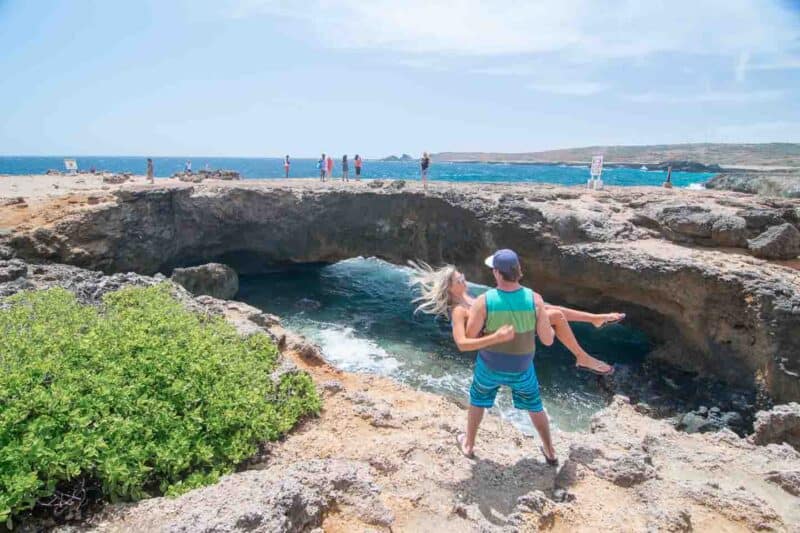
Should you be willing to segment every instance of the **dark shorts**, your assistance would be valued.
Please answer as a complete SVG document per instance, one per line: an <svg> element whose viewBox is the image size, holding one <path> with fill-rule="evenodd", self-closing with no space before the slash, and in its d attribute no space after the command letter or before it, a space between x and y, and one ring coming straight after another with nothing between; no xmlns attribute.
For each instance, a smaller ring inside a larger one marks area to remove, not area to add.
<svg viewBox="0 0 800 533"><path fill-rule="evenodd" d="M358 177L361 173L361 167L355 167L355 172Z"/></svg>
<svg viewBox="0 0 800 533"><path fill-rule="evenodd" d="M473 380L470 390L470 404L477 407L488 408L493 407L498 390L501 385L507 386L511 389L513 404L515 408L532 412L539 412L543 411L538 381L533 364L524 372L501 372L490 369L482 359L478 356L474 370Z"/></svg>

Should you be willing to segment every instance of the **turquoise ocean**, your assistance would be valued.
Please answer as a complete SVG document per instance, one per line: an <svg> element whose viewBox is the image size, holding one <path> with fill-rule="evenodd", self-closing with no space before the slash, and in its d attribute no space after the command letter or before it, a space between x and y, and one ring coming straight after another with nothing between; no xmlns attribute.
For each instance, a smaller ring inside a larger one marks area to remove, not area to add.
<svg viewBox="0 0 800 533"><path fill-rule="evenodd" d="M585 184L589 176L589 162L583 166L524 164L454 163L433 163L429 173L430 179L453 182L537 182L570 185ZM186 161L190 159L194 172L207 167L213 169L227 169L237 171L245 178L282 178L284 174L282 158L213 158L191 157L153 157L156 177L166 177L183 170ZM49 169L64 170L64 156L35 157L31 156L0 156L0 174L43 174ZM137 157L88 156L75 158L79 169L144 174L146 169L146 157ZM625 168L606 168L603 173L603 181L609 185L631 186L638 185L661 185L667 172ZM417 162L389 162L366 160L362 171L365 178L419 179L419 167ZM711 178L714 174L704 173L673 172L672 181L677 187L698 186ZM292 159L291 177L314 177L318 175L315 159ZM336 156L335 160L334 176L341 176L341 156ZM351 160L349 173L354 174Z"/></svg>

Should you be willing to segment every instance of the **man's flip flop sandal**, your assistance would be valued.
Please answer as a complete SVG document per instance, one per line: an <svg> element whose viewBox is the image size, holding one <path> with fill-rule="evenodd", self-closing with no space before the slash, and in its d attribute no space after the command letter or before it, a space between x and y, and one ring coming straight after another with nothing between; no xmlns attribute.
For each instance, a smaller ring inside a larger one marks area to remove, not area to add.
<svg viewBox="0 0 800 533"><path fill-rule="evenodd" d="M602 372L587 366L579 365L575 365L578 370L584 371L600 376L609 376L613 374L615 370L613 366L610 366L609 370L605 372Z"/></svg>
<svg viewBox="0 0 800 533"><path fill-rule="evenodd" d="M542 453L545 458L548 465L553 467L557 467L559 465L559 461L558 458L552 458L548 457L544 450L543 446L539 446Z"/></svg>
<svg viewBox="0 0 800 533"><path fill-rule="evenodd" d="M626 317L626 313L621 313L621 314L620 318L615 319L606 321L602 323L599 329L609 326L621 323Z"/></svg>
<svg viewBox="0 0 800 533"><path fill-rule="evenodd" d="M467 454L463 450L462 444L465 439L465 434L461 433L456 436L456 441L457 447L460 453L465 457L469 459L474 459L475 457L474 453Z"/></svg>

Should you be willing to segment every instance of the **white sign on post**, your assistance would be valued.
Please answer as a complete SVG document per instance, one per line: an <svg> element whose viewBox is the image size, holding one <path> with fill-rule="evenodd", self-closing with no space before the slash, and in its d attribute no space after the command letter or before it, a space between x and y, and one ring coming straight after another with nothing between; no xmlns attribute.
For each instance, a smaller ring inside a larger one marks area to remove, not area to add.
<svg viewBox="0 0 800 533"><path fill-rule="evenodd" d="M77 163L75 159L64 159L64 164L67 171L72 172L76 172L78 167L77 168Z"/></svg>
<svg viewBox="0 0 800 533"><path fill-rule="evenodd" d="M590 179L588 180L587 187L595 190L602 189L603 185L602 181L600 177L602 173L603 163L603 155L592 156L592 160L590 172Z"/></svg>
<svg viewBox="0 0 800 533"><path fill-rule="evenodd" d="M591 169L591 177L598 177L601 175L603 167L603 155L596 155L598 156L593 156L592 160Z"/></svg>

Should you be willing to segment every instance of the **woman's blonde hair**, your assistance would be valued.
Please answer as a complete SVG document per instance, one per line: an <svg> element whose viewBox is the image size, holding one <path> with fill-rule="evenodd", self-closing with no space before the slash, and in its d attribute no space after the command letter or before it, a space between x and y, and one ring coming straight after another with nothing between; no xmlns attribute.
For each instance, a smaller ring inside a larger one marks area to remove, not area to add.
<svg viewBox="0 0 800 533"><path fill-rule="evenodd" d="M422 261L407 261L413 271L408 285L419 288L420 295L412 301L417 304L415 311L434 315L449 316L451 306L449 290L453 275L456 271L456 267L448 264L436 269Z"/></svg>

